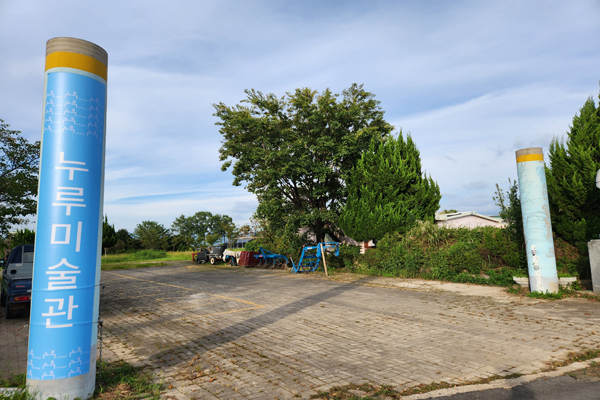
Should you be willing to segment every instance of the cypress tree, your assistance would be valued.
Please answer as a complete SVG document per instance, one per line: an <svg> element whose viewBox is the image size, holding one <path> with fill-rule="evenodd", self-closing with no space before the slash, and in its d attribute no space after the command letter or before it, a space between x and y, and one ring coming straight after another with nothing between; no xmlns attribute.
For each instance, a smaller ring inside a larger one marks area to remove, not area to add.
<svg viewBox="0 0 600 400"><path fill-rule="evenodd" d="M340 216L340 225L345 234L358 241L379 240L387 233L395 232L404 233L418 220L433 220L441 198L439 186L431 177L426 177L422 172L420 154L410 135L404 140L401 131L398 138L389 137L382 143L375 140L371 141L369 148L362 156L349 176L347 183L348 196L346 204Z"/></svg>
<svg viewBox="0 0 600 400"><path fill-rule="evenodd" d="M557 234L567 241L577 246L582 255L587 255L587 241L593 238L597 239L600 232L600 189L596 188L595 179L596 174L600 166L600 108L597 108L591 95L573 119L572 125L565 141L554 138L550 145L549 152L549 166L546 171L550 207L553 227Z"/></svg>

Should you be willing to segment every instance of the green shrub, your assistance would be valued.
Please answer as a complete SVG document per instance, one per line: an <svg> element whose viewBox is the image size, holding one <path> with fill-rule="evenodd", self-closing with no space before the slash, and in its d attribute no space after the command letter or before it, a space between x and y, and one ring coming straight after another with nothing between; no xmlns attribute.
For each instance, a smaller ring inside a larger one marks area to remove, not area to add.
<svg viewBox="0 0 600 400"><path fill-rule="evenodd" d="M556 261L558 275L565 274L565 275L579 277L580 275L580 271L578 267L578 259L574 260L562 259L557 258ZM586 262L589 260L586 258L582 257Z"/></svg>
<svg viewBox="0 0 600 400"><path fill-rule="evenodd" d="M360 254L360 246L350 246L340 245L339 256L327 255L327 265L334 269L344 269L351 270L357 267L355 264Z"/></svg>
<svg viewBox="0 0 600 400"><path fill-rule="evenodd" d="M366 254L356 257L357 272L383 276L416 277L442 280L461 283L470 283L505 286L511 285L513 274L526 270L526 264L522 265L517 246L502 229L489 227L470 229L465 228L447 229L428 222L418 224L404 235L388 234L377 244L377 248L368 250ZM489 279L481 275L484 270Z"/></svg>
<svg viewBox="0 0 600 400"><path fill-rule="evenodd" d="M515 270L507 267L502 267L504 268L486 270L485 272L489 277L489 281L488 281L490 285L499 286L509 286L513 284L513 278Z"/></svg>
<svg viewBox="0 0 600 400"><path fill-rule="evenodd" d="M245 244L244 249L245 251L256 252L258 251L261 246L258 240L254 240Z"/></svg>
<svg viewBox="0 0 600 400"><path fill-rule="evenodd" d="M419 221L417 225L407 233L405 237L410 241L420 245L422 247L426 248L443 246L452 236L453 231L444 227L439 227L434 223L429 221L425 222Z"/></svg>
<svg viewBox="0 0 600 400"><path fill-rule="evenodd" d="M472 242L457 242L446 249L448 262L456 273L467 272L471 274L480 274L483 263L482 257Z"/></svg>
<svg viewBox="0 0 600 400"><path fill-rule="evenodd" d="M512 241L508 235L507 232L501 229L490 227L478 228L481 229L483 233L483 240L479 246L479 250L483 257L487 257L490 266L507 266L515 269L519 268L526 269L526 263L523 263L517 244Z"/></svg>
<svg viewBox="0 0 600 400"><path fill-rule="evenodd" d="M429 259L429 263L431 266L431 270L430 274L428 274L431 278L439 280L450 280L457 274L454 268L448 261L448 253L443 251L431 252Z"/></svg>

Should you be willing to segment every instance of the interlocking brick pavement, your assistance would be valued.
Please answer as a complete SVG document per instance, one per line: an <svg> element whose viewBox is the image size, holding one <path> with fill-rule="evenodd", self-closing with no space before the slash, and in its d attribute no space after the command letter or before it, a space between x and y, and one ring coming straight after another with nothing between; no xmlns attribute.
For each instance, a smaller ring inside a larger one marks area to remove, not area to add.
<svg viewBox="0 0 600 400"><path fill-rule="evenodd" d="M26 371L27 362L28 340L29 327L28 315L24 315L20 318L10 320L6 320L4 316L4 307L0 307L0 377L6 378L13 374Z"/></svg>
<svg viewBox="0 0 600 400"><path fill-rule="evenodd" d="M501 289L452 284L446 285L390 278L365 278L352 275L321 279L319 274L294 275L287 272L224 267L201 267L190 265L102 272L102 280L106 285L101 308L104 325L104 359L125 359L135 365L148 365L170 389L163 396L181 399L278 399L305 398L338 385L367 382L391 385L398 389L443 381L457 383L500 375L537 373L549 362L563 358L568 352L598 347L600 340L600 312L598 303L582 299L568 299L556 302L520 298L503 293ZM17 353L13 371L24 371L26 347L25 354ZM0 329L3 338L14 329L2 319ZM8 353L4 344L0 352L4 360Z"/></svg>

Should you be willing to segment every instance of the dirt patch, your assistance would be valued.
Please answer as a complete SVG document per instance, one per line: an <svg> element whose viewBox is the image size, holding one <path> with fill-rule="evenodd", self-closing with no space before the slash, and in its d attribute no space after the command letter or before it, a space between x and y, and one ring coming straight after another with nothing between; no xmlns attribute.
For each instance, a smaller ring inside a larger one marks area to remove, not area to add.
<svg viewBox="0 0 600 400"><path fill-rule="evenodd" d="M588 368L586 368L565 374L574 378L580 381L600 381L600 363L596 362L592 362Z"/></svg>
<svg viewBox="0 0 600 400"><path fill-rule="evenodd" d="M105 392L99 394L96 398L107 400L121 399L126 398L131 398L132 390L132 386L127 383L121 383L109 389Z"/></svg>
<svg viewBox="0 0 600 400"><path fill-rule="evenodd" d="M554 241L555 253L556 259L563 260L567 260L572 261L578 259L580 255L577 247L567 242L563 239L554 235Z"/></svg>
<svg viewBox="0 0 600 400"><path fill-rule="evenodd" d="M375 385L366 383L361 385L352 384L333 388L326 392L322 392L316 395L311 396L311 399L338 400L343 400L374 399L380 400L397 399L401 398L401 393L387 385Z"/></svg>

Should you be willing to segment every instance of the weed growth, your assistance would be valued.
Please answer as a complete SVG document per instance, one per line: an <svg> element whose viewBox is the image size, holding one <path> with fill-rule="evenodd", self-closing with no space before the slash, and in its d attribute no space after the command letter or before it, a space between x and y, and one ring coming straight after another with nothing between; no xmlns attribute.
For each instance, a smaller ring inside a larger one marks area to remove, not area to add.
<svg viewBox="0 0 600 400"><path fill-rule="evenodd" d="M5 387L25 388L26 378L24 373L20 373L22 374L13 375L8 378L0 378L0 387L6 388Z"/></svg>
<svg viewBox="0 0 600 400"><path fill-rule="evenodd" d="M166 266L168 263L160 262L144 262L140 263L130 262L126 262L124 263L116 263L102 264L101 269L104 270L115 270L130 269L150 267L157 267Z"/></svg>
<svg viewBox="0 0 600 400"><path fill-rule="evenodd" d="M166 252L161 250L141 250L134 253L128 253L124 254L105 257L102 257L102 264L117 263L121 263L131 261L149 260L164 259L168 258ZM191 260L191 254L189 258Z"/></svg>
<svg viewBox="0 0 600 400"><path fill-rule="evenodd" d="M159 399L162 385L154 382L150 373L144 369L134 367L123 361L117 361L109 363L102 362L101 369L101 375L98 380L101 384L96 386L97 388L94 394L94 398L107 400L120 399L137 399L141 398L150 399Z"/></svg>
<svg viewBox="0 0 600 400"><path fill-rule="evenodd" d="M510 286L514 273L525 270L520 258L517 245L513 243L504 230L489 227L472 229L461 228L451 229L440 227L430 222L418 224L403 236L396 234L387 235L377 243L377 248L368 250L365 255L347 254L342 266L348 270L370 275L433 279L455 282L503 286Z"/></svg>
<svg viewBox="0 0 600 400"><path fill-rule="evenodd" d="M163 385L154 382L152 376L149 371L139 368L134 367L123 361L110 362L112 363L102 362L97 364L97 370L101 370L101 375L97 380L97 387L92 399L114 400L143 399L159 399ZM0 379L0 387L7 387L24 389L26 381L25 374L19 374L6 379ZM19 390L12 393L0 393L0 400L33 400L34 397L25 390Z"/></svg>
<svg viewBox="0 0 600 400"><path fill-rule="evenodd" d="M539 292L527 293L528 297L539 299L554 300L559 300L568 297L572 297L585 298L589 300L593 300L597 301L600 300L598 296L592 293L582 293L577 291L578 287L576 285L573 287L561 287L558 293L548 293L550 292L543 293Z"/></svg>
<svg viewBox="0 0 600 400"><path fill-rule="evenodd" d="M579 352L572 352L567 355L566 359L559 361L546 364L549 365L549 370L553 370L559 367L561 367L577 362L585 361L596 358L600 356L600 349L586 349Z"/></svg>
<svg viewBox="0 0 600 400"><path fill-rule="evenodd" d="M519 245L513 240L509 231L492 227L481 227L473 229L462 228L450 229L438 226L430 222L420 222L405 235L389 234L377 243L377 248L367 250L366 254L360 255L357 247L351 246L341 249L339 260L332 257L328 264L334 269L342 269L346 271L372 275L411 278L433 279L454 282L510 287L513 283L513 276L527 276L527 264ZM558 270L562 275L573 276L572 259L563 258L565 267Z"/></svg>

